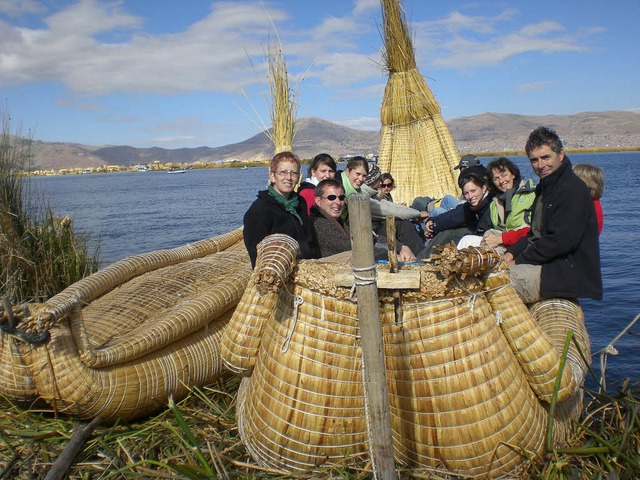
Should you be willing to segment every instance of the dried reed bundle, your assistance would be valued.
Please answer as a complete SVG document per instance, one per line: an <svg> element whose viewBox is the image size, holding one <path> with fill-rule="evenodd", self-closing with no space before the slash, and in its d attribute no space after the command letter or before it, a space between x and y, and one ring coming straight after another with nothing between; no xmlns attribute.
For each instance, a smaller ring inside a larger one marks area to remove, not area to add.
<svg viewBox="0 0 640 480"><path fill-rule="evenodd" d="M459 161L459 152L441 115L440 108L425 80L417 69L413 47L399 0L381 0L383 12L383 33L385 45L384 58L389 75L381 109L381 143L378 162L382 170L390 172L396 180L394 199L410 204L415 197L427 195L437 198L447 194L459 194L454 168Z"/></svg>
<svg viewBox="0 0 640 480"><path fill-rule="evenodd" d="M33 306L33 318L38 318L41 312L58 312L49 328L50 340L43 345L31 344L7 333L0 333L0 344L3 348L0 369L7 376L0 381L0 393L21 400L40 398L50 403L56 412L81 418L101 417L106 421L139 417L165 406L169 395L179 399L187 394L190 387L210 384L224 372L219 350L223 328L231 316L231 311L243 294L251 274L249 259L241 240L241 230L179 248L131 257L106 268L106 274L82 285L69 287L70 292L51 303Z"/></svg>
<svg viewBox="0 0 640 480"><path fill-rule="evenodd" d="M395 456L400 463L413 467L445 470L458 476L495 477L512 474L533 456L543 452L549 415L546 408L559 367L559 352L511 288L507 271L492 255L478 251L464 252L445 250L431 265L411 266L421 271L420 289L396 292L393 302L391 292L381 291L380 306ZM284 287L262 298L260 326L250 325L239 333L246 336L232 346L243 355L244 338L251 337L251 377L245 378L239 391L237 416L239 432L248 451L260 466L296 472L368 453L368 442L362 379L362 355L356 307L348 288L336 286L332 276L346 265L323 261L301 260ZM577 388L571 365L564 371L559 396L568 398ZM244 296L235 312L255 311L260 300L255 294L249 298L251 305L243 306Z"/></svg>
<svg viewBox="0 0 640 480"><path fill-rule="evenodd" d="M574 433L575 426L583 411L584 381L589 367L582 358L591 358L591 348L589 336L586 327L582 310L577 303L566 299L555 298L543 300L530 306L530 312L547 338L552 342L556 351L562 352L568 331L572 331L575 342L569 343L565 370L571 370L576 387L569 398L557 404L554 414L554 421L553 440L558 445L564 445Z"/></svg>
<svg viewBox="0 0 640 480"><path fill-rule="evenodd" d="M550 339L545 333L534 317L520 299L510 283L506 283L503 287L492 291L488 297L495 315L499 318L501 328L532 388L541 400L549 403L554 393L554 389L559 366L564 338L559 346ZM570 367L563 370L562 382L558 394L558 400L563 401L569 398L581 384L577 382Z"/></svg>
<svg viewBox="0 0 640 480"><path fill-rule="evenodd" d="M51 328L57 320L64 316L76 307L85 305L101 295L126 282L142 274L164 267L225 250L241 247L242 229L239 228L228 233L182 246L173 249L159 250L129 257L115 263L75 283L53 297L40 309L38 314L26 318L22 321L21 328L26 331L41 331Z"/></svg>
<svg viewBox="0 0 640 480"><path fill-rule="evenodd" d="M268 76L270 87L270 97L271 101L270 108L271 129L266 132L274 144L275 154L285 151L291 151L295 132L296 97L295 90L290 89L287 69L281 44L275 40L268 44L265 55L268 67Z"/></svg>
<svg viewBox="0 0 640 480"><path fill-rule="evenodd" d="M226 367L232 372L243 374L251 373L255 363L263 332L264 325L270 316L277 298L277 292L285 286L295 264L296 257L299 253L299 247L296 241L290 237L280 234L275 234L266 237L259 243L256 267L241 300L224 332L221 344L221 355Z"/></svg>

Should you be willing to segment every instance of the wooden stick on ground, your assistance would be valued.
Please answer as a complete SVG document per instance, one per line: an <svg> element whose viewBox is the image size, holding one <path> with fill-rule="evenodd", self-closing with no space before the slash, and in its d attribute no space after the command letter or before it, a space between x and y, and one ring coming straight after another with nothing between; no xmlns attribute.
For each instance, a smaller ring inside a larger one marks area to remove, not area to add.
<svg viewBox="0 0 640 480"><path fill-rule="evenodd" d="M379 305L373 244L370 205L369 198L363 194L352 194L349 198L349 212L353 257L353 269L355 280L357 299L357 308L363 355L365 400L368 408L366 409L370 448L375 478L381 480L391 480L395 478L395 470L390 416L382 331L379 313Z"/></svg>
<svg viewBox="0 0 640 480"><path fill-rule="evenodd" d="M72 436L68 444L53 464L46 476L44 480L61 480L66 477L68 471L77 456L81 451L95 429L101 423L101 418L97 417L87 424L76 423L74 427Z"/></svg>

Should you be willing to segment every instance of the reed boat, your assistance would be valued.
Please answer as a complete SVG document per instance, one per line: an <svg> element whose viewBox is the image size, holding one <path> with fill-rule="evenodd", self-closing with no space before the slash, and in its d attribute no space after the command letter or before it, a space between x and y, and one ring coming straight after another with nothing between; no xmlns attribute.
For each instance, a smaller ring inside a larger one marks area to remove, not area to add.
<svg viewBox="0 0 640 480"><path fill-rule="evenodd" d="M130 257L115 263L77 282L42 304L16 307L10 322L8 312L4 312L0 332L0 394L21 403L29 404L37 400L46 401L55 413L85 419L99 417L105 422L136 419L166 407L169 396L182 399L193 386L212 384L224 371L219 352L221 334L243 292L251 273L250 262L242 241L242 231L238 229L227 234L168 250L160 250Z"/></svg>
<svg viewBox="0 0 640 480"><path fill-rule="evenodd" d="M367 463L373 448L368 410L357 287L362 273L343 257L301 261L296 241L281 235L268 236L259 246L256 268L252 271L240 229L182 247L129 257L75 283L46 302L3 312L0 328L0 394L20 402L46 401L57 414L109 422L134 419L165 407L169 397L182 398L192 387L210 384L226 371L243 377L236 401L238 428L244 444L256 464L289 472L308 471L330 463ZM580 304L565 299L550 299L526 306L511 287L507 265L492 250L443 248L426 261L391 273L389 265L371 265L366 271L389 281L376 283L378 296L373 307L380 319L391 434L390 454L397 464L424 470L425 474L452 475L474 478L512 478L528 459L543 452L550 424L555 445L561 445L582 405L581 390L591 349ZM390 75L381 114L383 128L378 163L381 169L392 173L399 185L394 194L398 201L410 201L422 187L433 193L458 193L453 170L460 156L440 114L439 106L416 67L411 43L397 0L382 0L386 56ZM281 47L269 65L283 106L291 107ZM276 152L292 148L293 112L282 115L276 107L273 118L283 120L288 134L274 142ZM393 281L398 273L413 277L410 286ZM274 139L283 126L274 121ZM576 339L565 349L568 333Z"/></svg>
<svg viewBox="0 0 640 480"><path fill-rule="evenodd" d="M581 387L587 369L578 350L589 357L589 342L580 305L564 299L545 300L526 307L510 285L507 267L492 251L475 249L459 251L450 246L424 264L404 267L420 276L418 289L379 289L379 314L381 319L394 455L397 463L442 473L484 478L512 474L531 455L542 453L549 419L549 406L559 377L558 407L555 411L554 441L562 445L571 420L581 411ZM368 458L368 430L363 375L362 347L357 310L359 305L352 288L338 281L352 266L348 263L326 260L296 260L295 244L276 235L262 243L256 269L222 336L221 354L229 370L244 376L238 396L237 420L240 434L253 459L263 466L290 471L303 471L346 460ZM562 350L568 331L574 332L578 344L570 347L565 368L560 372ZM389 267L377 265L378 275Z"/></svg>

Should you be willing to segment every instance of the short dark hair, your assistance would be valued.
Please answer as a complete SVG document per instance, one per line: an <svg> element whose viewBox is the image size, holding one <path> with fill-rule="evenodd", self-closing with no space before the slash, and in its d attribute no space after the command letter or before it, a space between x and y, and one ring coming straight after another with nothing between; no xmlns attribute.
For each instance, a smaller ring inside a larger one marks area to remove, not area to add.
<svg viewBox="0 0 640 480"><path fill-rule="evenodd" d="M364 167L367 174L369 173L369 164L366 159L365 157L359 156L355 156L351 158L350 158L347 163L345 167L345 170L351 170L360 166Z"/></svg>
<svg viewBox="0 0 640 480"><path fill-rule="evenodd" d="M313 158L312 162L309 167L307 176L310 178L312 176L312 172L318 169L321 165L325 165L335 171L337 170L337 166L335 161L333 157L326 153L320 153Z"/></svg>
<svg viewBox="0 0 640 480"><path fill-rule="evenodd" d="M560 154L564 148L561 140L557 133L551 128L540 126L530 133L529 137L525 146L525 151L528 156L531 151L542 146L547 145L554 153Z"/></svg>
<svg viewBox="0 0 640 480"><path fill-rule="evenodd" d="M493 183L493 174L492 172L494 169L500 172L508 171L515 176L514 185L517 185L521 177L519 167L509 159L505 157L500 157L490 162L487 166L487 172L489 187L493 190L495 190L495 186Z"/></svg>
<svg viewBox="0 0 640 480"><path fill-rule="evenodd" d="M380 183L384 183L385 180L390 180L395 187L395 181L391 174L389 173L382 173L380 177Z"/></svg>
<svg viewBox="0 0 640 480"><path fill-rule="evenodd" d="M487 177L483 176L476 172L472 172L459 178L459 185L461 189L468 183L472 182L478 186L482 187L483 186L487 186Z"/></svg>
<svg viewBox="0 0 640 480"><path fill-rule="evenodd" d="M314 194L317 197L322 197L326 188L329 187L341 188L344 192L344 188L341 182L335 179L328 178L323 180L319 182L315 189Z"/></svg>

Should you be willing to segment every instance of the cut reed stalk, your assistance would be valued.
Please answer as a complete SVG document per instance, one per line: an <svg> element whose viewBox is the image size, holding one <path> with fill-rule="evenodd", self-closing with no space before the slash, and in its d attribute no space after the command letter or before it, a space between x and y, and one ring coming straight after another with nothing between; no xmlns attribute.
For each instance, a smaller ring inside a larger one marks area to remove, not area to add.
<svg viewBox="0 0 640 480"><path fill-rule="evenodd" d="M271 103L270 108L271 129L268 134L274 145L275 154L285 151L291 151L295 133L296 95L294 90L290 89L288 73L282 47L279 41L275 40L268 44L265 55L267 61Z"/></svg>

